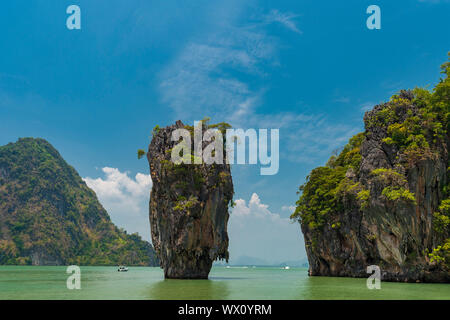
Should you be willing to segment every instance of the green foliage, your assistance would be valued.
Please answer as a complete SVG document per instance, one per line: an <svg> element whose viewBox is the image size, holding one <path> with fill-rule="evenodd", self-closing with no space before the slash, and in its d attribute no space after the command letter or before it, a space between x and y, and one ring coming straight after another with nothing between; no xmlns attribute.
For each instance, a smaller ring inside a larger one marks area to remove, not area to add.
<svg viewBox="0 0 450 320"><path fill-rule="evenodd" d="M160 126L158 125L157 125L153 128L152 133L153 137L154 136L158 134L160 130Z"/></svg>
<svg viewBox="0 0 450 320"><path fill-rule="evenodd" d="M340 228L341 224L340 222L335 222L337 223L334 223L330 226L334 229L336 229Z"/></svg>
<svg viewBox="0 0 450 320"><path fill-rule="evenodd" d="M364 209L368 207L370 199L370 190L363 189L357 193L357 198L360 202L360 205L361 209Z"/></svg>
<svg viewBox="0 0 450 320"><path fill-rule="evenodd" d="M368 123L366 124L367 128L368 129L376 127L383 127L397 120L397 118L396 114L394 110L388 106L387 106L378 112L377 112L375 116L369 119Z"/></svg>
<svg viewBox="0 0 450 320"><path fill-rule="evenodd" d="M383 189L382 193L388 200L393 201L400 201L416 203L415 195L406 188L407 184L407 180L405 176L396 171L392 169L383 168L379 168L372 171L370 174L374 176L387 187Z"/></svg>
<svg viewBox="0 0 450 320"><path fill-rule="evenodd" d="M378 237L374 234L368 234L367 236L366 234L366 239L369 241L375 241L377 238Z"/></svg>
<svg viewBox="0 0 450 320"><path fill-rule="evenodd" d="M168 176L173 182L172 186L175 186L175 193L189 194L193 192L197 194L202 191L205 185L205 178L208 170L215 170L215 164L205 165L202 158L194 155L193 143L188 149L180 143L172 149L165 150L165 159L160 161L164 174ZM203 134L206 129L215 128L225 133L226 128L232 128L228 123L209 124L210 119L206 117L201 122L201 129ZM231 178L229 173L221 171L219 174L218 184L214 184L208 187L211 188L215 188L221 185L221 186L228 185ZM175 163L171 161L171 154L174 152L179 155L181 159L180 163ZM185 125L184 128L190 132L192 139L195 131L195 129L200 129L200 127L194 128L194 126ZM180 203L175 206L178 211L184 208L184 203Z"/></svg>
<svg viewBox="0 0 450 320"><path fill-rule="evenodd" d="M204 126L209 127L209 122L211 119L210 117L206 116L201 120Z"/></svg>
<svg viewBox="0 0 450 320"><path fill-rule="evenodd" d="M209 123L211 119L208 117L204 117L201 121L202 126L203 130L210 129L218 129L222 134L222 135L225 135L227 129L229 129L233 126L225 122L222 122L214 124L209 124ZM183 127L188 130L191 134L192 138L194 135L194 126L186 125ZM224 140L225 140L225 136L224 136Z"/></svg>
<svg viewBox="0 0 450 320"><path fill-rule="evenodd" d="M231 125L225 122L220 122L220 123L209 125L208 128L217 129L224 135L224 141L225 139L226 130L231 128Z"/></svg>
<svg viewBox="0 0 450 320"><path fill-rule="evenodd" d="M394 185L403 185L407 183L406 177L403 175L392 169L384 168L380 168L372 170L371 175L375 176L377 178L382 182L385 184Z"/></svg>
<svg viewBox="0 0 450 320"><path fill-rule="evenodd" d="M185 212L194 207L199 203L198 198L195 196L190 196L188 200L183 196L180 196L175 204L176 205L172 208L176 211L181 211Z"/></svg>
<svg viewBox="0 0 450 320"><path fill-rule="evenodd" d="M364 138L364 133L359 133L350 139L349 142L343 149L338 156L332 156L325 167L319 167L313 170L307 178L307 181L299 189L302 194L296 204L297 206L295 212L291 215L291 219L295 219L307 224L310 229L321 229L327 221L329 214L342 208L342 199L345 195L358 192L362 186L345 178L345 174L349 168L358 171L360 165L361 157L359 149Z"/></svg>
<svg viewBox="0 0 450 320"><path fill-rule="evenodd" d="M442 201L438 211L434 213L434 230L440 234L445 234L449 232L450 232L450 199L447 199Z"/></svg>
<svg viewBox="0 0 450 320"><path fill-rule="evenodd" d="M356 195L362 188L359 182L355 182L352 180L345 177L346 178L342 179L336 189L336 193L337 197L342 199L343 200L350 198L354 198Z"/></svg>
<svg viewBox="0 0 450 320"><path fill-rule="evenodd" d="M194 126L186 125L184 125L184 129L188 130L192 138L194 138Z"/></svg>
<svg viewBox="0 0 450 320"><path fill-rule="evenodd" d="M359 133L349 139L349 142L343 149L338 156L332 156L328 162L327 166L334 168L341 166L342 167L351 167L357 171L359 171L359 168L361 160L360 147L365 137L364 133Z"/></svg>
<svg viewBox="0 0 450 320"><path fill-rule="evenodd" d="M401 200L406 202L410 202L414 204L416 204L416 202L415 195L411 192L405 188L399 187L388 186L383 189L382 193L388 200L393 201L397 201Z"/></svg>
<svg viewBox="0 0 450 320"><path fill-rule="evenodd" d="M368 190L362 190L358 192L357 196L358 200L367 201L370 199L370 191Z"/></svg>
<svg viewBox="0 0 450 320"><path fill-rule="evenodd" d="M439 265L441 265L447 268L450 268L450 238L446 239L443 245L440 245L435 248L434 248L432 252L428 254L430 259L430 263L435 263Z"/></svg>
<svg viewBox="0 0 450 320"><path fill-rule="evenodd" d="M219 173L219 183L223 185L227 183L231 177L230 173L223 171Z"/></svg>
<svg viewBox="0 0 450 320"><path fill-rule="evenodd" d="M327 167L319 167L314 169L307 178L307 182L300 187L302 194L299 200L296 202L297 206L295 211L291 216L291 218L300 220L304 223L308 224L311 229L321 228L326 221L327 215L330 211L340 206L340 203L337 196L337 189L340 183L345 176L345 167L339 167L334 168Z"/></svg>
<svg viewBox="0 0 450 320"><path fill-rule="evenodd" d="M137 151L137 155L138 159L140 159L147 153L142 149L140 149Z"/></svg>
<svg viewBox="0 0 450 320"><path fill-rule="evenodd" d="M420 159L432 157L437 155L436 151L432 152L432 145L438 144L446 139L447 132L449 128L450 95L449 62L445 62L441 67L442 73L446 76L436 86L432 92L422 88L417 88L409 92L413 97L409 99L402 98L398 95L394 95L391 99L389 103L385 104L385 108L379 112L369 121L368 126L379 125L377 122L380 117L387 120L381 123L388 126L388 136L383 141L387 144L396 146L399 150L405 154L410 162L414 162ZM406 109L406 117L400 117L399 115L405 113Z"/></svg>

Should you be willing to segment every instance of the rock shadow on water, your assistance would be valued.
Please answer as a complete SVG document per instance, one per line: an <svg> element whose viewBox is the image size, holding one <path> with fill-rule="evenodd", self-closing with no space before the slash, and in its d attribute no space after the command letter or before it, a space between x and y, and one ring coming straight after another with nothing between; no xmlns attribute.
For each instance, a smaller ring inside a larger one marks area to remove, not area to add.
<svg viewBox="0 0 450 320"><path fill-rule="evenodd" d="M179 279L164 279L153 284L148 290L149 299L162 300L218 300L227 299L230 293L227 282L226 281L206 279L189 280Z"/></svg>

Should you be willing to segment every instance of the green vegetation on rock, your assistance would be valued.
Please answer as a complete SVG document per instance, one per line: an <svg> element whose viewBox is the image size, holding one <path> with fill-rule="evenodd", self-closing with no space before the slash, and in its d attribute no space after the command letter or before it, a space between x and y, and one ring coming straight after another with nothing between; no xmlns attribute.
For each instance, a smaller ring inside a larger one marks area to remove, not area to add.
<svg viewBox="0 0 450 320"><path fill-rule="evenodd" d="M359 171L359 165L361 160L360 147L365 134L359 133L350 139L349 143L346 145L338 156L332 156L329 160L326 166L313 169L307 178L307 182L300 187L301 194L300 199L296 202L297 207L291 218L301 221L309 225L309 229L321 229L329 219L329 214L333 211L338 211L343 208L342 195L353 190L363 191L356 184L345 178L347 170L351 169L355 171Z"/></svg>
<svg viewBox="0 0 450 320"><path fill-rule="evenodd" d="M361 230L361 221L396 241L389 240L389 246L394 246L399 254L390 256L390 260L406 259L409 264L439 264L441 274L435 278L425 275L433 281L443 279L450 269L449 251L450 247L450 167L448 160L450 103L450 61L441 66L443 76L433 90L418 88L411 90L402 90L387 102L376 106L364 115L365 131L354 136L339 154L332 155L325 166L313 169L299 189L299 198L296 209L291 218L301 223L313 275L354 275L362 272L356 263L344 266L349 246L365 252L362 256L352 251L354 261L378 261L388 267L393 263L378 255L381 240L370 230ZM431 225L424 208L436 207L435 198L440 202ZM418 233L410 227L416 223L427 229L427 234ZM409 271L406 267L404 276L392 272L392 279L406 279ZM421 238L426 237L428 245L424 246ZM354 232L352 240L348 238L348 232ZM414 232L414 244L408 242ZM330 248L324 248L331 241L334 245ZM343 227L347 233L339 233ZM420 278L425 274L415 273Z"/></svg>
<svg viewBox="0 0 450 320"><path fill-rule="evenodd" d="M393 201L403 200L404 201L409 201L415 204L416 204L416 202L414 194L408 190L404 188L400 187L395 187L389 186L385 188L384 188L382 192L382 193L388 200Z"/></svg>
<svg viewBox="0 0 450 320"><path fill-rule="evenodd" d="M434 223L435 231L441 234L449 233L450 229L450 199L447 199L442 201L441 205L439 207L439 211L434 213L434 219L435 219Z"/></svg>
<svg viewBox="0 0 450 320"><path fill-rule="evenodd" d="M152 131L152 135L154 136L159 133L160 127L159 125L156 125Z"/></svg>
<svg viewBox="0 0 450 320"><path fill-rule="evenodd" d="M438 211L434 213L434 228L437 233L445 238L450 232L450 198L442 201ZM431 261L445 266L450 269L450 238L446 238L443 244L436 247L429 255Z"/></svg>
<svg viewBox="0 0 450 320"><path fill-rule="evenodd" d="M142 149L140 149L137 151L137 155L138 159L140 159L147 153Z"/></svg>
<svg viewBox="0 0 450 320"><path fill-rule="evenodd" d="M150 220L152 239L157 254L160 259L165 278L205 279L208 275L214 260L219 259L229 260L227 225L229 217L229 210L234 193L230 165L221 161L217 163L208 163L194 156L194 133L204 134L212 126L207 118L194 127L186 125L180 120L169 126L160 129L159 133L153 137L148 149L150 170L153 183L150 202ZM187 129L190 135L177 136L179 140L174 141L174 132L179 129ZM211 143L218 147L214 151L219 152L221 145L216 145L213 141L203 141L201 146L203 151ZM226 159L226 152L222 148L223 158Z"/></svg>
<svg viewBox="0 0 450 320"><path fill-rule="evenodd" d="M156 265L157 261L151 244L144 240L137 234L128 234L122 229L117 228L111 221L108 214L98 201L96 195L85 183L78 174L47 141L42 139L24 138L12 143L0 147L0 264L37 265L65 265L69 264L86 265Z"/></svg>
<svg viewBox="0 0 450 320"><path fill-rule="evenodd" d="M187 199L183 196L179 196L175 204L176 204L173 209L177 211L180 211L185 212L199 204L198 198L195 196L190 196L189 199Z"/></svg>

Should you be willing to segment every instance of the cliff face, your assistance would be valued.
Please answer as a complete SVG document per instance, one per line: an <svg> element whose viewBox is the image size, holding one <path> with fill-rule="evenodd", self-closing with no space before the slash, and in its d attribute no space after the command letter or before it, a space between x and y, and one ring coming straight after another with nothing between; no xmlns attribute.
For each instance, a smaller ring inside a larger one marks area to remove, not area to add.
<svg viewBox="0 0 450 320"><path fill-rule="evenodd" d="M365 132L354 136L339 155L332 156L326 166L314 169L300 190L302 194L292 217L300 221L310 266L309 275L367 277L366 268L370 265L379 265L383 281L402 281L449 282L450 278L449 183L448 169L449 164L448 151L449 144L448 127L448 118L450 110L450 87L448 76L431 92L421 89L403 91L398 95L393 96L389 102L378 106L364 115ZM442 67L448 75L448 63Z"/></svg>
<svg viewBox="0 0 450 320"><path fill-rule="evenodd" d="M43 139L25 138L0 147L0 264L31 265L115 265L119 264L136 265L157 265L157 260L151 244L143 240L136 234L129 235L119 229L112 223L108 214L98 201L96 195L85 183L74 169L65 162L56 149Z"/></svg>
<svg viewBox="0 0 450 320"><path fill-rule="evenodd" d="M172 132L178 128L189 128L192 132L192 127L184 126L181 121L177 121L175 125L156 130L148 150L148 158L153 184L150 203L150 218L152 241L159 258L166 278L207 278L213 261L217 259L228 259L228 245L227 224L229 216L228 207L231 203L233 194L233 187L229 164L174 164L171 160L171 151L177 143L171 140ZM202 130L207 129L203 126Z"/></svg>

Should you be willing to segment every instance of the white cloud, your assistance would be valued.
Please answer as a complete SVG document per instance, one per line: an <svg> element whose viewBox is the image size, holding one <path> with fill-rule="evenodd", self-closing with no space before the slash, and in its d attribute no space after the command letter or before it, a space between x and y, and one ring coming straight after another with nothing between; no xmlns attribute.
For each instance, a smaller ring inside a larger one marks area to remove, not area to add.
<svg viewBox="0 0 450 320"><path fill-rule="evenodd" d="M170 106L176 113L178 117L198 120L199 114L228 118L230 114L251 107L261 94L261 89L251 89L249 85L226 72L221 72L225 68L246 73L251 76L261 75L258 64L269 61L273 55L274 48L270 42L264 34L237 28L230 27L225 32L216 34L203 41L197 41L189 43L182 52L163 72L161 78L160 89L162 100Z"/></svg>
<svg viewBox="0 0 450 320"><path fill-rule="evenodd" d="M303 238L301 234L299 223L293 223L287 218L283 218L277 213L271 212L268 205L262 203L258 195L253 193L248 204L242 199L235 200L236 204L231 213L228 230L230 242L230 263L242 256L248 256L262 259L271 263L278 263L284 261L295 260L299 260L305 257L305 252Z"/></svg>
<svg viewBox="0 0 450 320"><path fill-rule="evenodd" d="M305 257L303 238L298 223L292 223L288 218L284 218L270 210L268 205L262 203L258 195L253 193L248 203L242 199L235 200L236 205L232 210L229 221L228 228L230 243L230 263L242 256L249 256L259 258L272 263L277 263L288 260L298 260ZM148 220L148 210L149 196L152 183L150 176L139 172L133 179L127 172L122 172L116 168L105 167L101 169L105 176L96 178L83 178L87 185L95 191L100 201L110 215L115 224L126 229L129 233L138 232L146 239L150 241L150 228ZM282 210L292 210L292 206L283 206Z"/></svg>
<svg viewBox="0 0 450 320"><path fill-rule="evenodd" d="M116 168L104 167L102 170L106 177L93 178L87 177L83 179L89 187L95 191L101 203L109 213L113 222L119 226L124 228L130 233L137 232L146 239L150 241L150 228L148 220L148 206L150 191L152 184L150 175L137 173L133 179L127 172L122 172Z"/></svg>
<svg viewBox="0 0 450 320"><path fill-rule="evenodd" d="M217 118L230 122L251 113L261 101L266 84L259 81L266 77L271 69L266 67L279 65L277 58L278 38L268 35L267 25L271 23L279 23L297 33L301 33L294 21L297 15L273 10L268 14L259 14L253 15L250 21L240 19L239 11L243 10L244 4L240 8L224 10L224 15L203 34L197 36L186 44L181 51L160 75L160 90L162 101L170 106L175 111L176 116L188 120L198 120L199 114ZM237 76L244 73L245 77Z"/></svg>
<svg viewBox="0 0 450 320"><path fill-rule="evenodd" d="M298 17L299 15L294 14L290 13L283 13L277 10L271 10L271 11L266 17L266 21L269 22L277 22L281 24L290 30L299 34L302 34L302 31L298 29L298 28L294 20L294 19Z"/></svg>
<svg viewBox="0 0 450 320"><path fill-rule="evenodd" d="M333 99L333 102L344 103L348 103L350 102L350 98L346 97L342 96L344 97L340 97Z"/></svg>
<svg viewBox="0 0 450 320"><path fill-rule="evenodd" d="M308 122L303 122L293 125L288 136L289 142L289 148L286 153L286 158L293 162L308 163L313 163L318 160L329 157L334 150L346 144L349 138L359 132L359 128L338 123L334 123L324 116L319 115Z"/></svg>
<svg viewBox="0 0 450 320"><path fill-rule="evenodd" d="M254 114L237 123L243 127L266 128L280 128L280 159L285 159L291 162L312 164L319 160L329 157L334 150L345 145L350 137L362 130L362 128L358 128L330 120L328 116L319 114L314 115L301 113L284 112L276 114Z"/></svg>
<svg viewBox="0 0 450 320"><path fill-rule="evenodd" d="M364 112L371 110L376 104L372 102L365 102L360 105L360 109L363 113Z"/></svg>
<svg viewBox="0 0 450 320"><path fill-rule="evenodd" d="M294 206L282 206L281 210L282 208L282 210L287 212L291 214L295 211L296 207Z"/></svg>

